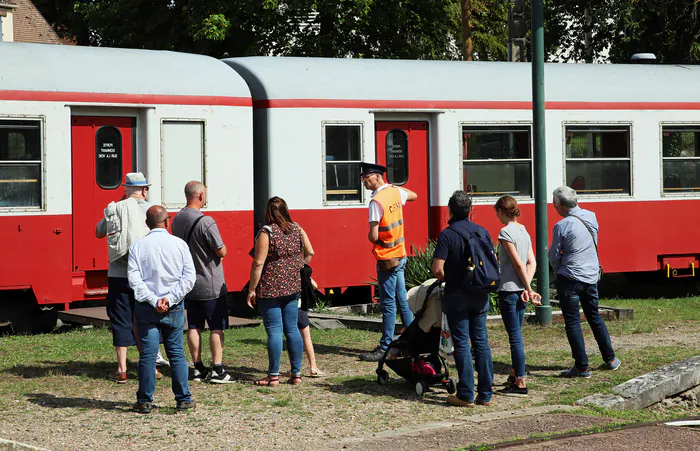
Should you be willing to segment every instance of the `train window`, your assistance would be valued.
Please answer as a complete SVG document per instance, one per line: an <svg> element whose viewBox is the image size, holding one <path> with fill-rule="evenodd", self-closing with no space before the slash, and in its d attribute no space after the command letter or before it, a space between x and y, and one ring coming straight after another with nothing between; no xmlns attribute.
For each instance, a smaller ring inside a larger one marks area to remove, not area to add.
<svg viewBox="0 0 700 451"><path fill-rule="evenodd" d="M26 207L42 207L42 149L41 120L6 120L2 119L0 123L0 208Z"/></svg>
<svg viewBox="0 0 700 451"><path fill-rule="evenodd" d="M362 202L362 188L359 176L362 157L362 126L358 124L324 124L325 173L325 200L329 202L343 201Z"/></svg>
<svg viewBox="0 0 700 451"><path fill-rule="evenodd" d="M663 190L664 194L700 193L700 126L662 126L663 168Z"/></svg>
<svg viewBox="0 0 700 451"><path fill-rule="evenodd" d="M566 162L566 184L574 189L580 194L588 195L593 194L631 194L630 126L613 125L611 126L565 126Z"/></svg>
<svg viewBox="0 0 700 451"><path fill-rule="evenodd" d="M388 132L386 136L386 151L387 177L388 183L399 186L405 184L408 179L408 136L404 130L395 129Z"/></svg>
<svg viewBox="0 0 700 451"><path fill-rule="evenodd" d="M205 136L204 122L198 121L183 121L170 120L162 122L162 202L165 207L171 208L184 206L186 202L183 192L184 187L189 181L196 180L206 184L204 174Z"/></svg>
<svg viewBox="0 0 700 451"><path fill-rule="evenodd" d="M485 197L508 194L520 197L532 197L532 169L530 127L526 126L462 126L463 189L474 196Z"/></svg>
<svg viewBox="0 0 700 451"><path fill-rule="evenodd" d="M120 186L122 178L122 137L121 133L116 127L106 126L100 128L96 134L96 181L99 187L103 189L115 189Z"/></svg>

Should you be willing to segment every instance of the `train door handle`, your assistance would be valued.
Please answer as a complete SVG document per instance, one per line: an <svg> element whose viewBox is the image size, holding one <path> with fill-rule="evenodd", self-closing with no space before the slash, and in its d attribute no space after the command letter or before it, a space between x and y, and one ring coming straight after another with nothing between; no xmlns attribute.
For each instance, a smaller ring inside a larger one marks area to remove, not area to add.
<svg viewBox="0 0 700 451"><path fill-rule="evenodd" d="M62 229L58 228L57 228L53 230L53 233L57 235L60 235L62 233Z"/></svg>

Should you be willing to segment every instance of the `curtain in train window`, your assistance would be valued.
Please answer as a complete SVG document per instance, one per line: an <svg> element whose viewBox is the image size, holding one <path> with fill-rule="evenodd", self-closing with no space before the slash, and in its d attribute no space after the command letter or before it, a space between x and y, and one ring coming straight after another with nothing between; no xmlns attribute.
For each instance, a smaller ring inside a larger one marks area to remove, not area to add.
<svg viewBox="0 0 700 451"><path fill-rule="evenodd" d="M580 194L589 195L593 194L600 195L631 194L631 188L630 127L617 125L605 126L565 126L566 184Z"/></svg>
<svg viewBox="0 0 700 451"><path fill-rule="evenodd" d="M663 192L667 194L700 193L700 126L662 126Z"/></svg>
<svg viewBox="0 0 700 451"><path fill-rule="evenodd" d="M197 121L173 121L162 122L162 147L161 152L162 174L162 205L167 208L182 207L187 204L184 195L184 186L191 181L199 181L206 184L204 170L205 134L204 123Z"/></svg>
<svg viewBox="0 0 700 451"><path fill-rule="evenodd" d="M530 126L510 126L494 125L492 126L462 126L463 189L474 196L481 197L501 196L507 194L519 197L532 197L532 162Z"/></svg>
<svg viewBox="0 0 700 451"><path fill-rule="evenodd" d="M324 124L325 175L325 200L329 202L345 201L350 202L362 202L362 188L359 176L360 172L360 163L362 159L362 126L358 124Z"/></svg>
<svg viewBox="0 0 700 451"><path fill-rule="evenodd" d="M116 189L121 185L122 175L122 137L121 133L117 128L109 126L99 128L96 134L96 181L99 186L104 189Z"/></svg>
<svg viewBox="0 0 700 451"><path fill-rule="evenodd" d="M42 148L41 120L0 120L0 208L11 208L15 207L28 208L42 208Z"/></svg>

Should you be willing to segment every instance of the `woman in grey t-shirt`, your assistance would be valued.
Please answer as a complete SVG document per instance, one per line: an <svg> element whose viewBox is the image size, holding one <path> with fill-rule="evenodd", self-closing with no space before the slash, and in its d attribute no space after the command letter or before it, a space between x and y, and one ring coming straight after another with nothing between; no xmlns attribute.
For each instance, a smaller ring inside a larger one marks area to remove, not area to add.
<svg viewBox="0 0 700 451"><path fill-rule="evenodd" d="M531 289L531 282L536 270L536 262L530 237L524 226L518 223L520 212L516 200L511 196L506 195L501 197L495 205L496 215L504 226L499 233L499 242L498 255L501 272L501 283L498 294L501 313L503 321L509 336L512 362L511 374L508 386L496 393L500 395L526 397L528 393L525 381L525 358L521 327L524 317L525 305L530 299L534 304L541 305L540 296Z"/></svg>

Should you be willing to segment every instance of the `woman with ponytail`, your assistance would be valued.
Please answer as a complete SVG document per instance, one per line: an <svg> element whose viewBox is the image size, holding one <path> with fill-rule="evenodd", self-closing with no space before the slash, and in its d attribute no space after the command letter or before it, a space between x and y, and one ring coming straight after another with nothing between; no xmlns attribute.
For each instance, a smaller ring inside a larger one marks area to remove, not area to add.
<svg viewBox="0 0 700 451"><path fill-rule="evenodd" d="M531 284L536 268L536 262L530 237L524 226L518 223L520 212L517 202L512 196L506 195L500 198L495 205L496 215L504 226L499 233L499 244L498 254L501 271L501 283L499 287L499 304L503 321L509 336L512 364L511 372L507 387L495 393L510 396L526 397L528 393L525 380L525 358L522 334L522 326L526 304L529 300L537 305L541 305L541 296L532 290Z"/></svg>

